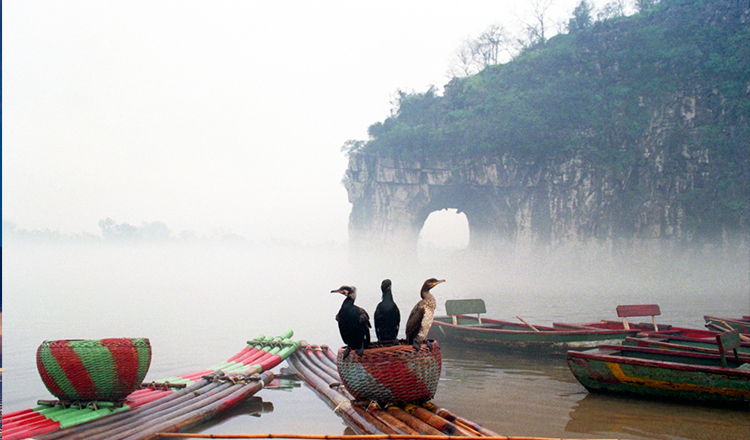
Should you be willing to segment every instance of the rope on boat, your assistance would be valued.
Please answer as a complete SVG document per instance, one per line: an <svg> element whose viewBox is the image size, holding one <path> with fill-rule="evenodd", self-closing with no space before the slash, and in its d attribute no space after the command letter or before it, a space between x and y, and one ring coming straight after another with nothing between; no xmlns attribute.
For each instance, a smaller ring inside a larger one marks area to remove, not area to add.
<svg viewBox="0 0 750 440"><path fill-rule="evenodd" d="M209 382L214 382L225 383L229 382L233 384L246 384L248 383L262 381L262 377L258 374L245 375L241 374L214 374L203 376L203 379L205 379Z"/></svg>
<svg viewBox="0 0 750 440"><path fill-rule="evenodd" d="M184 383L170 383L169 381L159 382L151 381L153 382L145 383L145 382L141 384L140 388L148 388L155 389L168 390L171 388L184 388L188 385Z"/></svg>

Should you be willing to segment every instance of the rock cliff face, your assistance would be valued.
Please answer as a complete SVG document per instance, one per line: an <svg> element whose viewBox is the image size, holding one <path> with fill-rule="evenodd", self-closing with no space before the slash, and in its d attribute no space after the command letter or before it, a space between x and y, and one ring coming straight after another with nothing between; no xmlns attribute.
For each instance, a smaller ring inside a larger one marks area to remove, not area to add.
<svg viewBox="0 0 750 440"><path fill-rule="evenodd" d="M601 22L586 30L550 39L545 46L502 65L490 66L472 77L452 79L440 97L435 91L402 96L392 115L368 128L369 141L349 144L349 164L344 180L352 206L349 241L354 248L373 246L413 252L421 229L430 212L452 207L466 214L469 223L471 248L502 252L522 246L560 247L575 246L689 248L740 246L747 254L750 217L750 10L748 3L729 0L663 0L652 10L630 17Z"/></svg>
<svg viewBox="0 0 750 440"><path fill-rule="evenodd" d="M669 248L696 241L696 227L686 214L684 195L710 176L710 156L708 151L684 150L675 158L665 162L665 153L645 149L637 166L618 171L605 166L596 165L576 155L570 157L535 161L521 161L509 155L460 157L428 157L405 159L356 153L351 154L344 181L352 208L349 224L351 244L354 250L381 248L406 252L414 252L419 234L429 214L435 211L453 208L467 215L470 233L470 248L501 253L519 246L563 247L593 244L606 247L632 244ZM722 231L721 241L733 241L734 245L747 246L747 227L746 223L736 231ZM677 174L665 170L676 168L683 171Z"/></svg>

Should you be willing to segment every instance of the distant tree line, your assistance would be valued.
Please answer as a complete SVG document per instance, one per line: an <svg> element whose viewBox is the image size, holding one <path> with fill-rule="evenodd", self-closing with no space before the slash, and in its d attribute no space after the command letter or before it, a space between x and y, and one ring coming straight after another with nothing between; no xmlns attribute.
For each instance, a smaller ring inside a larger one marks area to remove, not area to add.
<svg viewBox="0 0 750 440"><path fill-rule="evenodd" d="M118 223L110 218L98 221L101 232L101 236L84 232L76 234L65 234L57 230L46 229L42 230L29 230L21 228L11 222L2 220L2 233L4 241L35 243L129 243L149 243L158 244L205 241L238 242L245 242L246 238L224 230L215 230L213 235L199 238L193 231L183 231L175 235L164 222L145 222L140 226L136 226L125 223Z"/></svg>

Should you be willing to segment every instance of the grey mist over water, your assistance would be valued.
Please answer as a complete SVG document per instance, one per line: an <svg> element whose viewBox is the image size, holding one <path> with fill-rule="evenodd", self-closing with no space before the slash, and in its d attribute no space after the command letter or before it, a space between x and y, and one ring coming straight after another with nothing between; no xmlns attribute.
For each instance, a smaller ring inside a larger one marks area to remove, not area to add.
<svg viewBox="0 0 750 440"><path fill-rule="evenodd" d="M343 298L329 291L345 283L358 287L357 303L372 314L380 298L379 283L384 277L392 279L394 298L402 311L403 321L419 298L419 288L424 279L434 276L448 280L433 291L438 299L438 314L443 314L445 299L482 297L487 303L488 317L514 321L516 315L536 324L614 319L617 304L656 303L662 307L660 322L701 328L703 314L734 316L748 313L748 273L741 262L673 259L659 263L657 259L623 262L570 255L553 255L487 259L462 251L421 249L422 260L388 261L374 255L363 261L353 262L345 245L310 246L233 244L125 245L32 245L15 243L3 247L4 330L3 411L12 411L33 406L38 399L51 397L39 378L35 363L35 350L43 340L120 337L148 337L152 343L153 358L147 381L207 368L235 354L248 339L292 328L299 339L336 348L342 345L334 318ZM473 349L456 351L446 347L437 403L506 435L577 437L589 431L599 437L616 429L600 408L641 407L632 401L589 396L568 371L563 359L528 358ZM274 411L259 418L240 417L212 428L211 432L308 432L329 433L344 432L342 422L305 387L287 393L264 390L259 397L274 403ZM692 408L687 411L696 420L703 420L707 412L733 436L737 428L750 427L745 413ZM650 404L668 420L679 421L684 411L679 405ZM654 422L655 433L635 431L622 438L663 438L664 422ZM280 419L298 407L310 408L310 419L297 417L291 426ZM538 417L538 405L555 415L530 425L521 421ZM624 426L639 425L638 415L625 416ZM679 434L675 438L711 438L700 434Z"/></svg>

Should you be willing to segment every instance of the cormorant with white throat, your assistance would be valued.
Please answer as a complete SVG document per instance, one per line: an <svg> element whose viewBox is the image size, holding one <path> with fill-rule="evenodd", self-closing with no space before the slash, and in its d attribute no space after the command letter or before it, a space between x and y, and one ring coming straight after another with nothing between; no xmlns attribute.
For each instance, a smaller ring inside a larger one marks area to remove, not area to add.
<svg viewBox="0 0 750 440"><path fill-rule="evenodd" d="M381 284L382 298L381 302L377 305L374 315L375 332L379 342L397 342L397 338L400 325L400 311L396 304L393 300L391 288L392 283L390 279L384 279Z"/></svg>
<svg viewBox="0 0 750 440"><path fill-rule="evenodd" d="M414 346L417 352L420 348L421 343L426 342L431 350L432 344L426 338L432 324L434 313L436 306L436 300L430 291L430 289L441 283L445 282L445 280L439 280L435 278L430 278L425 281L420 291L421 299L412 309L406 324L406 333L407 343Z"/></svg>
<svg viewBox="0 0 750 440"><path fill-rule="evenodd" d="M330 291L340 293L346 297L344 300L340 309L336 316L341 336L347 347L343 356L345 359L353 348L360 357L363 353L364 349L368 348L370 341L370 330L371 326L369 316L365 310L355 305L354 302L356 298L356 288L352 286L342 286L338 289Z"/></svg>

